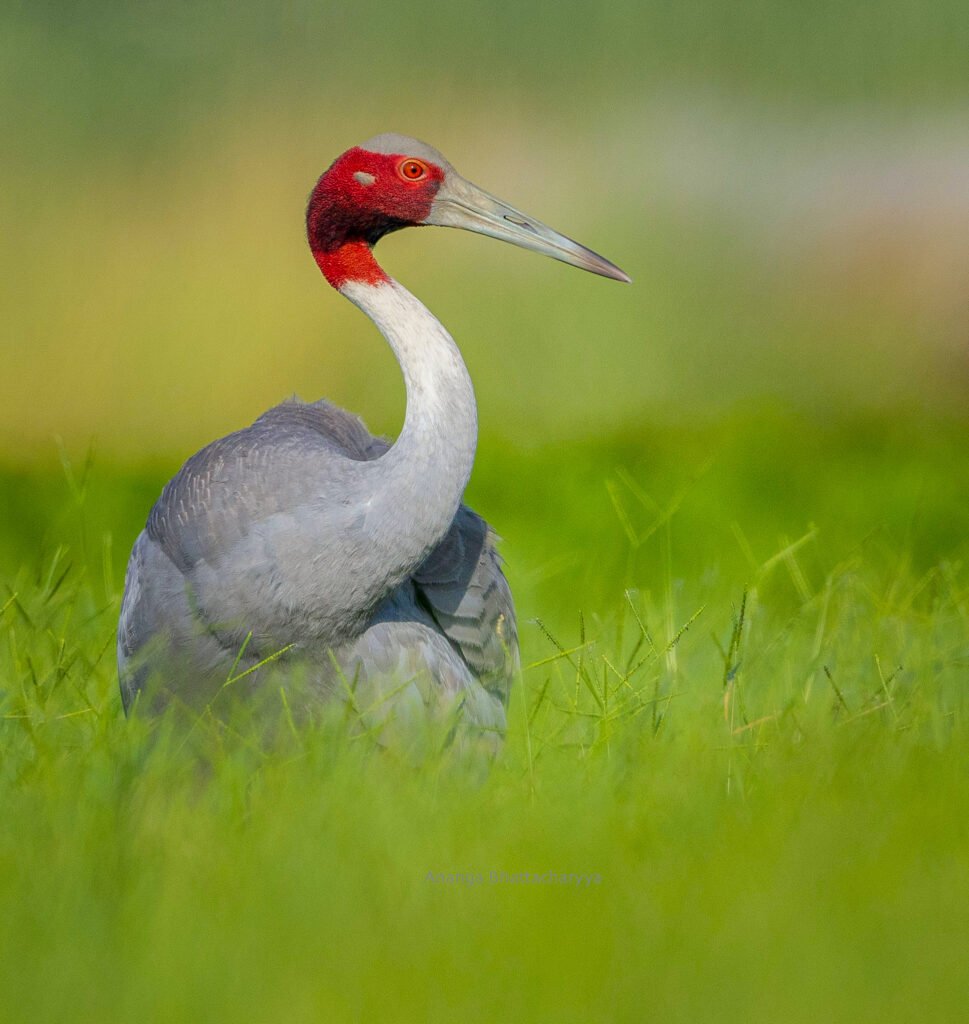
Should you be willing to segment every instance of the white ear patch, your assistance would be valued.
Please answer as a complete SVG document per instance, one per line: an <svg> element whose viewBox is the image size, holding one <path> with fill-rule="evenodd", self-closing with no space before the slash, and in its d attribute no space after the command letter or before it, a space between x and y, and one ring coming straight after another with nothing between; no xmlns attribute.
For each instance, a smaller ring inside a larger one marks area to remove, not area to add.
<svg viewBox="0 0 969 1024"><path fill-rule="evenodd" d="M356 181L365 186L372 186L376 180L375 176L363 171L356 171L353 175Z"/></svg>

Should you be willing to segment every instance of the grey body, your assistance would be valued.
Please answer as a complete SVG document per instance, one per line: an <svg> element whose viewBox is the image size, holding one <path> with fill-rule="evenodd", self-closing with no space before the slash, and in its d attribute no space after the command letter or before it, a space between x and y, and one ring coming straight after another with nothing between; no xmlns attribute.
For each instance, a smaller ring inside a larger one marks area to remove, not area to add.
<svg viewBox="0 0 969 1024"><path fill-rule="evenodd" d="M336 573L322 560L345 543L339 533L354 510L345 508L356 464L386 458L388 443L371 435L357 418L323 401L308 405L294 400L271 409L251 426L212 443L190 459L164 490L132 550L117 641L122 690L126 710L156 672L162 702L172 695L198 709L210 704L230 679L244 678L246 692L259 685L261 671L294 668L317 695L344 698L350 689L360 710L394 689L411 684L423 703L461 700L471 721L486 728L502 729L509 686L517 668L518 651L514 608L489 525L466 506L460 506L446 535L410 575L361 607L350 593L364 592L375 568L361 555ZM286 648L284 655L248 676L242 674ZM287 568L304 567L297 580L286 578ZM346 581L335 594L336 576Z"/></svg>

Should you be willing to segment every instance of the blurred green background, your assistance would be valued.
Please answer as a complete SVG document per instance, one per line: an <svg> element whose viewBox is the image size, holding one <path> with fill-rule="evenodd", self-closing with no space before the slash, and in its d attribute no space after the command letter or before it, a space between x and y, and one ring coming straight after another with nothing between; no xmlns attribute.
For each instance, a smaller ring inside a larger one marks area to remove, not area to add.
<svg viewBox="0 0 969 1024"><path fill-rule="evenodd" d="M463 347L478 389L483 435L531 445L667 420L689 421L770 397L826 417L843 410L917 408L963 411L969 391L969 70L969 17L961 0L922 2L597 3L395 4L362 0L357 4L6 4L0 34L5 145L0 174L0 297L3 339L0 451L18 463L50 451L55 434L77 451L95 437L100 452L130 463L156 455L171 463L294 391L307 399L324 395L361 413L373 430L396 431L404 395L397 370L372 327L322 283L302 238L304 201L317 176L341 150L381 130L400 130L436 144L469 178L616 260L636 282L625 289L461 232L406 232L381 244L383 262L442 318Z"/></svg>
<svg viewBox="0 0 969 1024"><path fill-rule="evenodd" d="M0 1020L346 1020L673 1021L963 1020L965 1013L969 615L969 17L964 0L595 2L256 5L6 3L0 16L0 628ZM381 261L446 323L463 349L478 391L481 444L468 498L499 530L520 615L525 676L513 694L506 748L487 779L469 778L444 758L415 771L324 732L288 736L272 751L207 721L192 738L203 750L203 773L169 726L121 717L113 640L127 553L163 483L190 453L289 395L330 398L393 435L405 403L399 372L375 328L324 284L304 244L303 204L318 174L345 148L386 129L426 138L474 182L615 260L635 279L627 288L459 231L400 232L380 244ZM599 891L432 888L426 871L601 870Z"/></svg>

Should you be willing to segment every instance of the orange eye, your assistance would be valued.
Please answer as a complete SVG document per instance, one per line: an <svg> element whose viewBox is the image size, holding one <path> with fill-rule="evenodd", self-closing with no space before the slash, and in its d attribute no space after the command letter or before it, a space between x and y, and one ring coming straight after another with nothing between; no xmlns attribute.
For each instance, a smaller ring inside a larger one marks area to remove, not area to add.
<svg viewBox="0 0 969 1024"><path fill-rule="evenodd" d="M398 170L401 176L407 180L414 181L419 180L427 175L428 171L425 164L415 159L405 159L399 166Z"/></svg>

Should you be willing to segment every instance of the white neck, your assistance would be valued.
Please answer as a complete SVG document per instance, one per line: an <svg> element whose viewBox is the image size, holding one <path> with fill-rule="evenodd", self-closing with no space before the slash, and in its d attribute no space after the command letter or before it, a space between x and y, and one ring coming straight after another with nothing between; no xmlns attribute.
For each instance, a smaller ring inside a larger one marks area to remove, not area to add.
<svg viewBox="0 0 969 1024"><path fill-rule="evenodd" d="M394 280L374 285L348 281L339 290L371 318L387 340L399 362L405 380L407 399L404 426L395 444L383 456L366 465L372 486L366 501L365 529L386 576L386 586L391 588L411 574L448 531L462 499L472 469L477 439L477 412L472 383L457 346L440 322L412 295Z"/></svg>

